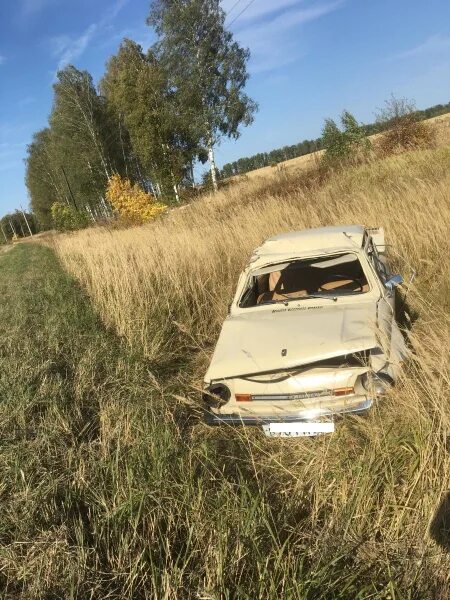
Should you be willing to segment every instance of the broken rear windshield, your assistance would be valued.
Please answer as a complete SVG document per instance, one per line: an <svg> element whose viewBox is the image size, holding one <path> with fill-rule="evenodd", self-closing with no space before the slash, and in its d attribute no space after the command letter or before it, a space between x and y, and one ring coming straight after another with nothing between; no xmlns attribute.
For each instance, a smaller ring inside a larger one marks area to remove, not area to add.
<svg viewBox="0 0 450 600"><path fill-rule="evenodd" d="M240 307L250 307L263 304L303 298L316 295L327 295L334 296L363 293L368 291L369 286L360 262L357 256L352 253L342 253L344 254L331 255L310 259L300 260L274 265L253 271L248 281L248 285L241 298Z"/></svg>

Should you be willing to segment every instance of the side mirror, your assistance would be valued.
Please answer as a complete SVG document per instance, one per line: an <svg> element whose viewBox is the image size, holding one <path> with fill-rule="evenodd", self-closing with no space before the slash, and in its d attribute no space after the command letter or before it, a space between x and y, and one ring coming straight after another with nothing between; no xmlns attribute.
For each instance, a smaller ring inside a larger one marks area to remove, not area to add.
<svg viewBox="0 0 450 600"><path fill-rule="evenodd" d="M385 282L385 287L390 290L392 291L393 289L399 285L403 284L404 281L402 276L398 274L394 275L390 278L390 279Z"/></svg>

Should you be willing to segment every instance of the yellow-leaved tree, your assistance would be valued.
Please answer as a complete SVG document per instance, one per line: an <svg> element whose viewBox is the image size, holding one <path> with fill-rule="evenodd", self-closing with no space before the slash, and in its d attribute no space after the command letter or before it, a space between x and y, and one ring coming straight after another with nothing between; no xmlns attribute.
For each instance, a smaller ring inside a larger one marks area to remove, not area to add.
<svg viewBox="0 0 450 600"><path fill-rule="evenodd" d="M119 174L114 174L110 179L108 183L106 194L107 199L120 216L125 219L137 223L145 223L150 221L167 210L167 206L155 200L154 196L146 192L137 184L133 184L126 178L122 178Z"/></svg>

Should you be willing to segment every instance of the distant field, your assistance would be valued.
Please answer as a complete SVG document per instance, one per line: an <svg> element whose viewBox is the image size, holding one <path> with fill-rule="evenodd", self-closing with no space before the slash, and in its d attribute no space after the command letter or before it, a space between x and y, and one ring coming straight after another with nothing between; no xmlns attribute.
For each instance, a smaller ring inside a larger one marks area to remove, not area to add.
<svg viewBox="0 0 450 600"><path fill-rule="evenodd" d="M286 161L281 162L275 167L268 166L248 172L244 176L238 175L233 179L238 179L246 176L250 178L263 176L267 176L273 174L274 170L285 170L289 172L303 171L311 168L315 166L323 153L323 150ZM437 131L437 145L440 146L450 145L450 113L429 119L428 118L427 122L434 125ZM368 137L376 144L376 140L383 134L376 134Z"/></svg>

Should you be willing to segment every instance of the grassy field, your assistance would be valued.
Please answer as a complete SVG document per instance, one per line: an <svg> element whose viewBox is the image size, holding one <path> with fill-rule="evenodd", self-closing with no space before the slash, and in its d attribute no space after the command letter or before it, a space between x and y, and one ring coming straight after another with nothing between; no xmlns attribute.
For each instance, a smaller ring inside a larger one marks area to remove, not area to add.
<svg viewBox="0 0 450 600"><path fill-rule="evenodd" d="M150 225L126 230L95 229L51 238L51 248L25 243L0 256L0 469L0 586L6 598L196 598L205 600L275 598L443 599L450 596L450 455L449 355L450 323L450 149L440 149L407 154L336 173L325 179L313 174L275 173L272 177L250 180L198 201ZM398 387L365 417L344 418L333 437L287 440L266 439L258 429L207 428L201 421L199 388L240 271L254 247L271 234L292 229L343 222L385 226L395 266L408 278L411 264L419 270L408 300L414 323L409 334L414 354Z"/></svg>
<svg viewBox="0 0 450 600"><path fill-rule="evenodd" d="M302 171L308 170L316 167L324 151L318 151L309 154L281 162L275 167L268 166L248 172L243 176L235 176L235 179L240 180L244 178L249 178L272 177L276 170L283 171L287 174L294 175ZM450 145L450 113L428 119L425 121L434 128L436 133L436 145L439 147ZM369 137L375 147L382 134L375 134Z"/></svg>

